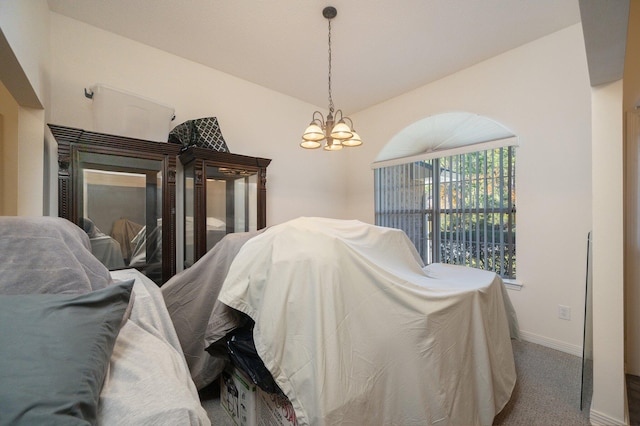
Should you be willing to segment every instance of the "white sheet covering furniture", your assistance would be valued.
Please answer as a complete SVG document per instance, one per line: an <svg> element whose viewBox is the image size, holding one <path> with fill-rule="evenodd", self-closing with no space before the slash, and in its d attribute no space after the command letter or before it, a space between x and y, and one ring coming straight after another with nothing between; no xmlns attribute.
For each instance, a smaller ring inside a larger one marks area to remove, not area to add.
<svg viewBox="0 0 640 426"><path fill-rule="evenodd" d="M200 403L196 388L190 376L175 330L168 313L159 288L149 279L134 269L110 272L91 254L89 238L83 230L65 219L50 217L0 217L0 293L6 302L15 295L52 296L80 296L103 290L121 281L135 279L124 322L119 329L112 329L117 335L104 381L89 380L91 387L99 389L99 399L90 407L79 410L74 399L58 412L73 418L80 411L94 415L96 403L98 425L209 425L210 421ZM68 347L54 337L56 344L43 349L47 359L62 359L55 349ZM94 358L97 346L72 353L75 358ZM0 393L0 407L11 402L13 396L11 388ZM48 403L39 399L28 402L33 410L39 410ZM27 336L12 328L11 332L22 337L15 342L17 352ZM48 390L44 394L56 395L55 383L41 383ZM46 330L34 336L37 342L51 337ZM83 315L76 310L72 319L82 325ZM0 408L0 424L4 424L2 412ZM28 398L32 398L28 392L21 392ZM1 395L9 395L4 401ZM84 376L86 372L80 371L79 375Z"/></svg>
<svg viewBox="0 0 640 426"><path fill-rule="evenodd" d="M201 405L197 391L189 372L173 325L166 309L159 287L147 277L135 269L111 271L112 277L117 280L135 279L133 290L135 297L130 317L121 329L117 337L108 372L101 394L98 415L99 423L103 425L125 424L130 425L210 425L208 415Z"/></svg>
<svg viewBox="0 0 640 426"><path fill-rule="evenodd" d="M426 268L404 232L351 221L315 218L300 218L271 228L244 243L233 262L219 296L221 302L248 315L255 321L254 338L258 353L278 384L293 404L299 424L327 425L488 425L509 400L516 378L504 288L501 279L493 273L461 267L434 264ZM209 344L225 333L209 329L205 337Z"/></svg>
<svg viewBox="0 0 640 426"><path fill-rule="evenodd" d="M117 269L124 268L125 266L123 255L119 243L114 239L106 235L93 238L90 238L91 250L95 257L99 259L108 269Z"/></svg>

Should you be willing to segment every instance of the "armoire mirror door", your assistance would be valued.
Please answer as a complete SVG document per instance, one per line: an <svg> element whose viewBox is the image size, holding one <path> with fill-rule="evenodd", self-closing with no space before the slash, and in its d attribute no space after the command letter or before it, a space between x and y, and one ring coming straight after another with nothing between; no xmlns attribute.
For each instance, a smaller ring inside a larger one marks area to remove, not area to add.
<svg viewBox="0 0 640 426"><path fill-rule="evenodd" d="M52 132L58 144L59 175L59 216L66 218L82 227L89 237L93 254L110 269L137 268L160 286L176 272L175 251L175 162L179 149L178 145L127 138L50 125Z"/></svg>

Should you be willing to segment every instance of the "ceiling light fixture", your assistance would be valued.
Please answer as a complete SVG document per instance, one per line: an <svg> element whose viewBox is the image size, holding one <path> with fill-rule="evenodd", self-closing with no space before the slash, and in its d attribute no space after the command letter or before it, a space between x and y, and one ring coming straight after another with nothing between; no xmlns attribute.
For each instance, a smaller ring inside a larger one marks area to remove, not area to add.
<svg viewBox="0 0 640 426"><path fill-rule="evenodd" d="M334 106L332 97L331 80L332 50L331 52L331 19L335 18L337 14L336 8L332 7L327 7L323 9L322 15L328 20L328 44L329 48L328 84L329 113L325 119L321 112L317 111L313 113L312 120L302 136L302 141L299 146L308 149L315 149L320 147L323 140L327 140L323 149L330 151L340 150L344 147L354 147L362 145L360 137L353 128L353 122L349 117L343 116L342 110L336 110L334 118ZM345 121L346 119L350 124L349 126Z"/></svg>

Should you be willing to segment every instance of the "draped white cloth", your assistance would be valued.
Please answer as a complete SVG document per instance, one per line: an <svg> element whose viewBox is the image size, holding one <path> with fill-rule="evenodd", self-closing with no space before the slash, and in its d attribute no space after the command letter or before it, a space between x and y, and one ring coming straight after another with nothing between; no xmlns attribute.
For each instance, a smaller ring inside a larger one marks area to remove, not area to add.
<svg viewBox="0 0 640 426"><path fill-rule="evenodd" d="M292 402L299 424L324 425L488 425L509 400L516 378L502 280L493 273L462 267L435 264L425 268L414 247L402 231L368 225L361 222L314 218L300 218L271 228L245 243L232 264L219 296L221 302L250 316L255 322L254 337L258 353L282 390Z"/></svg>
<svg viewBox="0 0 640 426"><path fill-rule="evenodd" d="M133 304L130 316L121 329L116 340L107 375L100 397L98 416L98 423L102 425L206 426L211 424L208 416L201 404L196 388L192 380L178 339L173 324L165 306L160 290L155 283L134 268L110 272L115 280L135 279Z"/></svg>

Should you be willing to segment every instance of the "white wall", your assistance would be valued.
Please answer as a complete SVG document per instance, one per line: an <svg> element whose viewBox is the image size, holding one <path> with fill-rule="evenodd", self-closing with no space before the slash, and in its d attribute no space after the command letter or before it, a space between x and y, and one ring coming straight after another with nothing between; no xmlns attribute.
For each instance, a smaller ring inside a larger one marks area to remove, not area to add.
<svg viewBox="0 0 640 426"><path fill-rule="evenodd" d="M591 420L593 424L627 424L626 413L624 354L624 300L623 277L624 266L623 191L624 162L623 149L622 80L613 83L592 88L593 122L593 268L593 337L594 343L593 384L594 390L591 407Z"/></svg>
<svg viewBox="0 0 640 426"><path fill-rule="evenodd" d="M223 73L54 13L51 13L51 51L52 55L50 123L92 130L91 101L84 96L84 89L99 83L126 90L174 107L176 111L175 125L190 119L211 116L217 116L222 132L232 153L269 158L273 159L267 171L267 224L272 225L300 216L321 216L346 218L346 188L344 184L348 173L346 156L336 153L302 150L298 145L316 107Z"/></svg>
<svg viewBox="0 0 640 426"><path fill-rule="evenodd" d="M517 279L524 284L523 290L509 292L517 311L523 336L527 339L577 355L582 353L587 234L591 229L591 107L590 88L581 26L578 24L533 42L354 115L354 122L366 145L348 153L352 180L349 186L349 216L369 222L374 222L373 173L370 167L378 152L400 130L425 117L448 111L469 111L496 120L519 136L516 167L517 207ZM559 320L557 310L560 304L572 307L572 321Z"/></svg>
<svg viewBox="0 0 640 426"><path fill-rule="evenodd" d="M34 108L42 107L45 103L46 93L46 74L47 70L49 25L48 24L49 12L47 0L5 0L0 2L0 27L2 34L10 47L12 55L17 59L17 64L4 63L2 68L11 69L12 74L24 74L26 79L13 81L4 83L7 87L19 104Z"/></svg>

